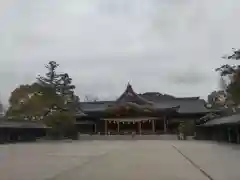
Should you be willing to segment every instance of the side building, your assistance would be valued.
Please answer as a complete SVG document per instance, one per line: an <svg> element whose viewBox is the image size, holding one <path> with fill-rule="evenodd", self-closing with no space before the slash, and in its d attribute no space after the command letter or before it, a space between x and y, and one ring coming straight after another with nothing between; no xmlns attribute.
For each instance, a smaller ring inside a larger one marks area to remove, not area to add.
<svg viewBox="0 0 240 180"><path fill-rule="evenodd" d="M205 101L197 97L177 98L172 96L149 92L150 93L138 94L135 92L130 84L128 84L126 89L120 97L114 101L81 102L80 107L84 113L79 114L76 119L76 125L80 133L89 134L125 134L129 133L144 134L177 134L180 123L184 123L187 135L193 135L195 126L195 120L205 116L209 111L205 106Z"/></svg>
<svg viewBox="0 0 240 180"><path fill-rule="evenodd" d="M46 131L47 127L44 124L36 122L22 121L17 121L1 120L0 123L0 144L5 143L10 143L24 141L33 141L41 137L43 137L46 135Z"/></svg>
<svg viewBox="0 0 240 180"><path fill-rule="evenodd" d="M240 113L236 112L232 114L227 114L223 112L218 112L220 113L211 114L204 117L200 119L201 120L197 123L196 130L196 139L203 140L212 140L220 142L224 142L235 143L240 144Z"/></svg>

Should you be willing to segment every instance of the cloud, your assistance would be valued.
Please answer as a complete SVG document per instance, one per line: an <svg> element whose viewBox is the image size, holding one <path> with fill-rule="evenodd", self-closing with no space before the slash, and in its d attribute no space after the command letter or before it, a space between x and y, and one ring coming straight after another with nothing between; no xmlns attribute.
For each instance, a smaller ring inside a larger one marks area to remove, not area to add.
<svg viewBox="0 0 240 180"><path fill-rule="evenodd" d="M61 66L59 71L67 71L73 78L74 82L77 86L76 92L82 97L87 94L93 94L101 98L112 98L121 94L129 80L137 92L152 91L158 91L164 93L168 93L178 96L193 96L198 95L204 97L218 87L218 76L213 70L224 62L220 58L231 51L232 47L239 48L238 36L240 31L240 27L235 20L240 14L239 9L240 1L236 0L204 0L200 1L190 0L130 0L68 0L43 0L39 1L23 0L12 0L7 3L0 0L0 7L4 7L0 17L1 28L0 33L0 67L2 88L0 92L2 100L6 104L10 92L19 84L32 82L37 74L45 72L44 64L51 60L56 60Z"/></svg>
<svg viewBox="0 0 240 180"><path fill-rule="evenodd" d="M170 79L174 82L177 83L189 85L193 85L197 84L202 83L206 80L206 77L204 77L204 74L202 74L194 72L187 72L185 73L173 74Z"/></svg>

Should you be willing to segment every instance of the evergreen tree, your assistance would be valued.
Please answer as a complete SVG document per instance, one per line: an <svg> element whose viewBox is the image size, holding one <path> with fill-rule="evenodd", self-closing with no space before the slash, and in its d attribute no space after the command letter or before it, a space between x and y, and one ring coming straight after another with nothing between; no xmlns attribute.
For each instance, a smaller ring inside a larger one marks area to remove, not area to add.
<svg viewBox="0 0 240 180"><path fill-rule="evenodd" d="M79 106L79 97L75 96L74 93L75 86L72 84L72 80L67 73L61 74L57 74L56 70L59 65L54 61L50 61L46 67L48 71L45 76L40 76L37 78L37 82L31 85L22 85L18 88L13 91L9 100L11 106L10 107L7 114L9 117L13 117L17 119L36 120L42 121L46 124L51 127L48 134L60 137L66 137L75 136L77 133L74 125L76 110Z"/></svg>
<svg viewBox="0 0 240 180"><path fill-rule="evenodd" d="M57 86L57 91L62 98L63 98L64 102L64 108L67 110L71 111L76 112L77 107L79 104L78 105L79 98L76 96L74 94L75 85L72 84L72 80L67 73L65 73L60 75L60 80L58 85Z"/></svg>
<svg viewBox="0 0 240 180"><path fill-rule="evenodd" d="M45 87L37 83L35 83L31 85L22 85L14 90L11 94L11 96L9 100L10 106L7 112L7 116L10 117L18 119L35 120L40 120L44 118L53 107L58 106L63 106L63 102L60 96L55 93L54 89L49 87Z"/></svg>
<svg viewBox="0 0 240 180"><path fill-rule="evenodd" d="M72 77L71 79L67 73L65 73L60 75L60 80L57 85L57 90L62 96L66 96L73 95L74 93L75 86L73 85L72 84Z"/></svg>
<svg viewBox="0 0 240 180"><path fill-rule="evenodd" d="M227 64L223 65L219 68L216 69L216 71L219 71L221 76L226 77L229 81L228 85L227 83L226 91L227 95L226 96L232 100L235 104L239 104L240 102L240 65L232 65ZM236 50L234 49L232 55L226 56L224 57L225 59L238 60L240 59L240 50Z"/></svg>
<svg viewBox="0 0 240 180"><path fill-rule="evenodd" d="M56 87L58 84L60 80L61 79L59 74L56 73L56 70L59 65L59 63L58 65L55 61L51 61L46 65L44 66L46 67L48 71L45 75L46 76L39 76L37 79L39 83L43 86L48 86L53 88L57 88Z"/></svg>

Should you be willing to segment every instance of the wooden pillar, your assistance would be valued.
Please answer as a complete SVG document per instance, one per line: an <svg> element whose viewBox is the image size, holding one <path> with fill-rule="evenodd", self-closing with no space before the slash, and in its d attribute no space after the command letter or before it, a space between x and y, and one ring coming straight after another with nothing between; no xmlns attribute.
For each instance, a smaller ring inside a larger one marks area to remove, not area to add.
<svg viewBox="0 0 240 180"><path fill-rule="evenodd" d="M97 131L97 124L94 124L94 132L96 135Z"/></svg>
<svg viewBox="0 0 240 180"><path fill-rule="evenodd" d="M237 144L240 144L240 137L239 130L239 126L236 127L237 140Z"/></svg>
<svg viewBox="0 0 240 180"><path fill-rule="evenodd" d="M165 115L164 117L164 133L167 133L167 124L166 120L167 120Z"/></svg>
<svg viewBox="0 0 240 180"><path fill-rule="evenodd" d="M155 120L153 118L152 123L152 132L155 133Z"/></svg>
<svg viewBox="0 0 240 180"><path fill-rule="evenodd" d="M120 133L120 124L118 120L117 125L117 132Z"/></svg>
<svg viewBox="0 0 240 180"><path fill-rule="evenodd" d="M230 133L231 129L232 128L228 127L228 141L230 144L231 140L231 134Z"/></svg>
<svg viewBox="0 0 240 180"><path fill-rule="evenodd" d="M139 121L138 124L138 129L140 136L142 134L141 121Z"/></svg>
<svg viewBox="0 0 240 180"><path fill-rule="evenodd" d="M109 134L108 133L108 122L109 121L105 120L105 135Z"/></svg>

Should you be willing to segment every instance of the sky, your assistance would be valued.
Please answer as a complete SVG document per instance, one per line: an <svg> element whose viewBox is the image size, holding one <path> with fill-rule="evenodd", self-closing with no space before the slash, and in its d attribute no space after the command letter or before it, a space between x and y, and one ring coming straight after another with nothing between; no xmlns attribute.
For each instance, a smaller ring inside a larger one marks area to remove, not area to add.
<svg viewBox="0 0 240 180"><path fill-rule="evenodd" d="M124 90L129 81L137 93L148 92L156 92L165 93L177 96L198 96L206 98L209 93L219 88L219 75L213 70L228 61L220 59L223 55L231 53L231 48L240 48L240 42L238 37L240 30L240 26L237 22L240 12L240 0L234 0L123 0L4 0L0 0L0 80L1 84L0 99L6 105L11 92L21 84L28 84L34 82L37 75L46 73L44 66L48 61L55 61L60 64L58 72L67 72L73 78L73 82L76 86L76 93L83 100L85 96L95 96L101 99L116 99Z"/></svg>

